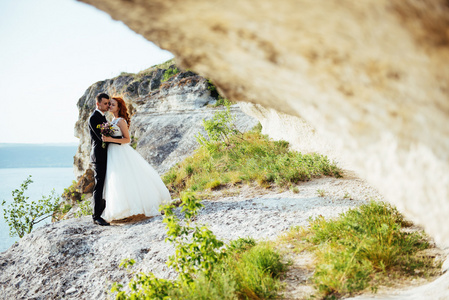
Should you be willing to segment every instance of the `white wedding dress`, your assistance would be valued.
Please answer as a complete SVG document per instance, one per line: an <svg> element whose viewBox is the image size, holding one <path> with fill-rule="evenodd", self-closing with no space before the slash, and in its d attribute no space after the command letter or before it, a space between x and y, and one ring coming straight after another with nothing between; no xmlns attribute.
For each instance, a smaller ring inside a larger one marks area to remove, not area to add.
<svg viewBox="0 0 449 300"><path fill-rule="evenodd" d="M109 222L113 220L119 220L134 215L143 214L148 217L161 214L158 209L160 204L170 202L171 198L169 192L158 174L148 162L135 150L128 144L122 144L120 145L111 143L108 145L106 179L103 196L106 201L106 206L101 217ZM114 132L113 137L123 135L117 124L120 118L111 121L114 128Z"/></svg>

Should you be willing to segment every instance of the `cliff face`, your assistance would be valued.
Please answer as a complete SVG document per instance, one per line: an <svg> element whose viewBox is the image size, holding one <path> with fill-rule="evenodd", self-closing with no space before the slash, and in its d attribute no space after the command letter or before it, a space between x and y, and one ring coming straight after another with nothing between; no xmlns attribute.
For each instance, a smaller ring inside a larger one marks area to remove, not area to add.
<svg viewBox="0 0 449 300"><path fill-rule="evenodd" d="M317 153L328 156L332 160L337 162L339 166L345 169L353 170L353 168L347 164L344 153L337 152L332 142L321 137L311 125L302 118L283 113L271 108L266 108L260 105L246 102L240 102L239 106L245 114L252 116L259 120L262 127L262 133L267 135L274 140L283 140L288 141L291 149L303 153Z"/></svg>
<svg viewBox="0 0 449 300"><path fill-rule="evenodd" d="M89 87L78 102L79 118L75 126L75 136L80 139L79 147L74 159L74 171L77 176L84 174L89 167L90 139L87 123L88 119L95 108L95 97L99 92L104 92L111 96L118 95L123 97L132 115L131 120L130 133L136 146L136 150L161 174L190 154L198 145L194 136L202 130L202 120L211 118L216 111L225 109L215 105L217 93L213 89L206 79L191 72L180 72L163 82L164 75L167 70L175 70L173 65L167 69L152 68L140 74L129 74L98 82ZM257 120L243 113L237 105L232 105L231 110L236 116L236 127L244 132L257 124Z"/></svg>

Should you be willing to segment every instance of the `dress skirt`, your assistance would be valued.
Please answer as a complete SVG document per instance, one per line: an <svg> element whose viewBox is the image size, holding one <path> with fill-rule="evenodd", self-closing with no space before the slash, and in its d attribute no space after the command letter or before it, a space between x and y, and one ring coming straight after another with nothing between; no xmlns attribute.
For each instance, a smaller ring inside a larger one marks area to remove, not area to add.
<svg viewBox="0 0 449 300"><path fill-rule="evenodd" d="M128 144L116 145L118 144L109 144L108 147L106 176L103 196L106 201L106 207L101 216L107 221L118 220L135 215L143 214L148 217L160 214L159 209L160 204L165 204L172 201L168 190L155 169L135 150Z"/></svg>

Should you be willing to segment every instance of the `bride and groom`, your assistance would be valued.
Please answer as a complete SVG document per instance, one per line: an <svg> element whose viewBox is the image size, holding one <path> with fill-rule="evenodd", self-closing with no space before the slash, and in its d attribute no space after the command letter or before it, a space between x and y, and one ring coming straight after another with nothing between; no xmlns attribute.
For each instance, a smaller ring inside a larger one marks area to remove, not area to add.
<svg viewBox="0 0 449 300"><path fill-rule="evenodd" d="M98 225L107 226L111 220L119 220L130 216L142 214L152 216L160 214L158 208L161 203L165 203L171 200L170 194L158 174L139 153L130 146L130 138L129 131L130 119L124 99L117 97L110 97L104 93L99 93L96 98L96 109L90 117L88 122L91 139L91 162L94 168L95 176L95 185L93 195L94 200L93 215L93 222ZM112 128L111 136L102 135L100 126L107 121L105 114L108 110L115 116L110 124Z"/></svg>

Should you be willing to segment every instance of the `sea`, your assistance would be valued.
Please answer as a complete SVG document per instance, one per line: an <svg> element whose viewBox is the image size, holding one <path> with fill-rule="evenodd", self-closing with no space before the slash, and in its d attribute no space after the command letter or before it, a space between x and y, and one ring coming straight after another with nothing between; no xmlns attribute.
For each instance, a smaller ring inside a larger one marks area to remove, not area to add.
<svg viewBox="0 0 449 300"><path fill-rule="evenodd" d="M51 195L53 188L58 196L62 194L65 188L69 187L75 179L73 171L73 158L77 149L76 145L60 145L0 144L0 252L5 251L20 239L17 237L11 237L9 227L4 218L4 210L13 200L12 191L20 188L21 184L31 175L32 182L23 195L29 197L28 201L36 201L45 196ZM36 224L33 230L51 222L50 218L40 223ZM6 201L5 205L1 205L4 199Z"/></svg>

